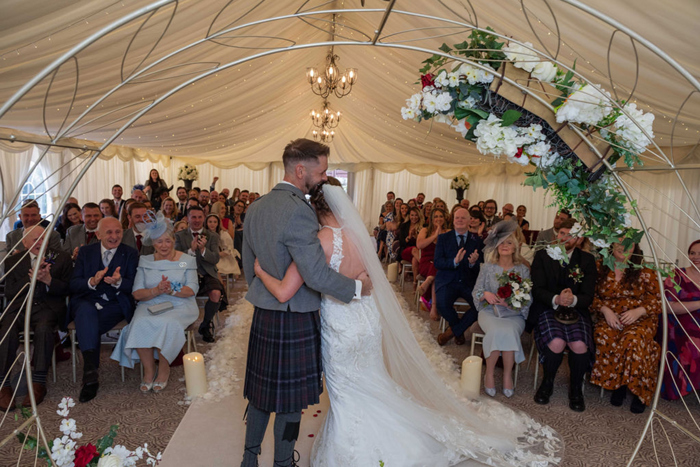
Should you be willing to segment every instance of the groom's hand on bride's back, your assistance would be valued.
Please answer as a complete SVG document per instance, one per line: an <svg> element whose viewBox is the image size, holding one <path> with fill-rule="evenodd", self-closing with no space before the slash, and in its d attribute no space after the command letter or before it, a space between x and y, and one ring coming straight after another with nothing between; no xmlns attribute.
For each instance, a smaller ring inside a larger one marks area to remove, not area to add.
<svg viewBox="0 0 700 467"><path fill-rule="evenodd" d="M356 279L362 282L362 293L361 291L362 296L369 296L371 292L373 286L371 280L366 272L363 271L363 272L358 275Z"/></svg>

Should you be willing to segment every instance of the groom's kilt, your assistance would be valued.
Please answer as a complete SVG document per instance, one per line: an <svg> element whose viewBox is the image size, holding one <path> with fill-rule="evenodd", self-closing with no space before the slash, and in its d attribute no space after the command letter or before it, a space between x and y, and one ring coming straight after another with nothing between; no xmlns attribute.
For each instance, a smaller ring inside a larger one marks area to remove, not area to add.
<svg viewBox="0 0 700 467"><path fill-rule="evenodd" d="M265 411L284 413L297 412L317 403L323 390L322 375L320 320L319 311L303 313L287 312L255 308L250 334L244 389L244 397L257 408Z"/></svg>

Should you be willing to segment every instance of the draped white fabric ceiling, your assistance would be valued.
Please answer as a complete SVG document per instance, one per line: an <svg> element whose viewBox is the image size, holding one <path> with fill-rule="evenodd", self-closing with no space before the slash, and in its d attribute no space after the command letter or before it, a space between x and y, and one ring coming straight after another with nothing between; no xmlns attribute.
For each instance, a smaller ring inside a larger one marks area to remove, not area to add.
<svg viewBox="0 0 700 467"><path fill-rule="evenodd" d="M124 77L193 42L201 43L164 61L147 74L118 90L78 122L67 135L102 144L138 110L199 73L272 49L331 41L330 14L291 18L250 26L224 35L215 42L203 38L225 28L302 11L349 10L338 17L335 41L357 43L335 46L342 67L357 67L360 76L350 96L329 99L332 107L344 113L332 149L332 162L353 164L355 170L374 164L381 170L391 172L408 168L415 173L457 173L464 167L492 161L448 126L401 120L400 110L406 98L417 90L418 67L429 54L397 48L357 45L372 38L381 21L384 11L367 12L387 7L386 1L366 0L364 9L359 0L337 1L186 0L165 5L147 21L147 15L125 25L85 48L75 62L67 62L55 77L45 106L49 135L55 135L67 113L69 124ZM107 156L160 155L186 158L224 168L244 164L255 169L279 160L282 148L290 139L311 134L310 110L320 108L323 100L311 92L305 78L306 66L322 67L330 46L281 51L220 70L191 85L159 104L117 138ZM435 50L444 42L451 44L464 41L470 30L441 21L403 13L410 12L473 23L533 44L543 52L535 32L553 55L560 45L559 59L570 65L576 58L578 71L612 91L608 77L611 73L620 98L626 98L635 81L635 56L628 37L618 32L611 43L610 60L612 73L608 70L607 56L613 28L564 1L450 1L398 0L381 34L380 44L395 43ZM108 24L153 2L142 0L108 2L104 0L4 0L0 28L0 104L56 58ZM694 76L700 76L700 63L696 47L696 28L700 21L700 8L696 0L675 0L666 2L589 0L587 4L612 17L658 46ZM657 114L654 129L660 147L675 146L683 156L700 136L700 100L696 93L682 109L672 144L672 119L693 88L685 78L637 42L640 68L634 98L642 109ZM51 75L32 90L0 120L0 136L19 130L45 136L42 114ZM75 84L77 98L69 110Z"/></svg>

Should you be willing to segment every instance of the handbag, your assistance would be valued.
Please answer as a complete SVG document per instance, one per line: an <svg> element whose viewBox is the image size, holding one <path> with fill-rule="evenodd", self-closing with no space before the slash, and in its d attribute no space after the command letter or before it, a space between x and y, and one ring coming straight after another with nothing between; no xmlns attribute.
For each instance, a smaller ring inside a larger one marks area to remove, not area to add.
<svg viewBox="0 0 700 467"><path fill-rule="evenodd" d="M149 306L147 309L151 315L158 315L170 310L174 308L173 304L170 302L161 302L161 303Z"/></svg>

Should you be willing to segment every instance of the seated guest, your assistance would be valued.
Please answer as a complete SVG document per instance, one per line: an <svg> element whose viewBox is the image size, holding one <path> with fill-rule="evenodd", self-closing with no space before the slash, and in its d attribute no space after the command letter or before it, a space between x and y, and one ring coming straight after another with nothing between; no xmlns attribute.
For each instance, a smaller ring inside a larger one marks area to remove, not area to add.
<svg viewBox="0 0 700 467"><path fill-rule="evenodd" d="M637 243L626 250L622 244L615 243L610 247L617 266L612 270L598 262L598 279L591 311L598 316L594 329L594 338L596 346L596 358L591 374L591 382L613 392L610 404L621 407L628 389L634 395L630 410L634 413L642 413L652 400L656 386L660 355L660 346L654 339L657 331L658 319L661 309L659 286L655 272L647 268L642 268L643 255ZM629 261L628 268L623 266Z"/></svg>
<svg viewBox="0 0 700 467"><path fill-rule="evenodd" d="M119 221L113 218L100 219L97 232L100 243L86 245L79 249L72 278L70 282L70 311L75 327L84 363L80 401L87 402L95 397L99 388L98 370L100 358L100 336L108 331L123 320L130 321L134 311L134 301L131 293L138 263L138 254L136 250L122 243L123 232Z"/></svg>
<svg viewBox="0 0 700 467"><path fill-rule="evenodd" d="M667 361L661 393L662 397L669 400L675 400L700 389L700 247L700 239L689 244L688 255L691 265L686 268L677 269L673 278L667 278L664 285L671 311L667 316L668 320L668 336Z"/></svg>
<svg viewBox="0 0 700 467"><path fill-rule="evenodd" d="M522 263L529 269L530 269L533 259L534 261L535 250L528 245L525 237L521 228L519 226L516 230L515 235L519 243L519 251L521 258ZM584 248L584 244L587 244L586 239L585 239L579 247L584 251L589 251Z"/></svg>
<svg viewBox="0 0 700 467"><path fill-rule="evenodd" d="M217 202L212 204L210 211L211 211L210 215L212 214L217 215L221 223L220 228L228 233L232 241L235 234L234 222L231 218L226 215L227 209L225 202Z"/></svg>
<svg viewBox="0 0 700 467"><path fill-rule="evenodd" d="M429 223L433 206L433 203L429 201L430 202L426 202L423 208L423 215L424 223L423 227L427 227Z"/></svg>
<svg viewBox="0 0 700 467"><path fill-rule="evenodd" d="M522 230L529 230L529 223L525 218L526 213L527 215L527 208L523 205L519 205L516 211L516 219L519 226Z"/></svg>
<svg viewBox="0 0 700 467"><path fill-rule="evenodd" d="M72 256L74 260L77 256L80 246L93 244L99 242L97 234L98 223L103 216L97 204L90 202L84 205L81 211L83 224L70 227L66 233L66 238L63 243L63 250Z"/></svg>
<svg viewBox="0 0 700 467"><path fill-rule="evenodd" d="M430 313L430 318L435 321L439 320L439 316L438 312L434 286L435 275L437 271L433 262L437 240L439 235L450 230L446 212L438 207L431 210L431 217L429 225L421 230L416 240L416 247L418 248L413 250L414 257L418 260L418 274L425 278L420 290L422 303Z"/></svg>
<svg viewBox="0 0 700 467"><path fill-rule="evenodd" d="M417 207L417 203L415 199L409 199L407 203L406 204L408 205L409 209L415 207Z"/></svg>
<svg viewBox="0 0 700 467"><path fill-rule="evenodd" d="M482 346L486 362L486 370L484 380L485 392L493 398L496 394L494 372L499 356L503 357L503 392L506 397L512 397L514 388L512 374L513 366L526 360L521 343L521 337L532 300L530 292L520 308L510 308L505 301L497 294L500 287L499 276L505 273L515 272L523 279L530 279L530 269L523 263L519 253L520 245L516 235L517 225L513 222L503 222L497 224L491 231L485 242L485 263L481 265L479 274L473 292L473 298L478 314L479 325L484 332L484 336Z"/></svg>
<svg viewBox="0 0 700 467"><path fill-rule="evenodd" d="M470 206L470 202L469 200L465 198L466 199L462 199L459 203L462 207L468 210L469 210Z"/></svg>
<svg viewBox="0 0 700 467"><path fill-rule="evenodd" d="M203 209L197 206L193 206L188 209L187 215L189 228L176 233L176 249L195 257L197 262L197 270L200 278L199 291L208 295L209 300L205 303L204 319L199 327L199 331L205 342L214 342L213 321L215 314L219 311L220 303L224 290L223 285L219 279L216 266L220 259L219 248L219 237L216 233L208 231L204 226L205 218Z"/></svg>
<svg viewBox="0 0 700 467"><path fill-rule="evenodd" d="M149 200L143 190L143 185L135 185L133 190L132 191L131 198L139 202L144 204Z"/></svg>
<svg viewBox="0 0 700 467"><path fill-rule="evenodd" d="M479 265L483 260L483 243L481 239L470 237L467 231L467 227L469 223L469 214L467 210L461 207L455 211L454 230L438 236L434 257L434 265L436 272L434 283L435 298L438 313L448 322L449 326L437 339L439 345L446 345L454 336L456 345L462 345L465 341L463 334L477 319L477 311L472 298L473 289L479 273ZM458 298L465 299L471 308L460 318L454 306Z"/></svg>
<svg viewBox="0 0 700 467"><path fill-rule="evenodd" d="M27 229L36 225L42 225L45 229L50 223L46 220L42 221L39 205L35 200L27 200L20 209L20 220L22 226L11 231L6 236L6 251L10 255L16 252L27 251L22 240ZM59 232L53 231L49 233L49 248L53 250L61 250L61 238Z"/></svg>
<svg viewBox="0 0 700 467"><path fill-rule="evenodd" d="M197 197L192 197L188 199L185 210L181 212L180 212L178 221L179 220L186 220L187 218L187 214L188 210L192 207L200 207L199 201Z"/></svg>
<svg viewBox="0 0 700 467"><path fill-rule="evenodd" d="M139 302L131 322L121 333L111 358L120 362L122 366L133 368L135 362L141 361L143 368L143 380L140 385L141 392L146 393L152 389L154 393L160 393L167 385L170 372L170 365L182 349L186 342L184 330L198 318L199 311L195 298L198 288L196 259L175 249L175 238L171 223L159 212L150 222L139 223L135 226L143 233L145 243L152 247L155 253L140 257L133 287L133 298ZM149 308L159 305L163 306L170 305L170 309L157 314L149 312ZM157 370L155 362L156 355L158 359Z"/></svg>
<svg viewBox="0 0 700 467"><path fill-rule="evenodd" d="M414 207L410 209L407 221L401 224L399 232L399 238L401 255L401 259L411 263L414 276L417 275L418 267L418 259L413 255L413 251L416 247L416 241L419 233L423 225L423 221L422 214L419 208Z"/></svg>
<svg viewBox="0 0 700 467"><path fill-rule="evenodd" d="M239 198L241 190L238 187L234 188L234 189L230 198L230 203L232 204L239 200Z"/></svg>
<svg viewBox="0 0 700 467"><path fill-rule="evenodd" d="M62 210L61 222L56 224L55 229L59 234L62 241L65 240L66 233L69 228L75 225L80 225L83 223L82 219L80 206L74 203L67 203Z"/></svg>
<svg viewBox="0 0 700 467"><path fill-rule="evenodd" d="M42 402L46 394L46 379L54 347L54 333L59 323L65 320L66 306L65 299L69 292L68 281L72 274L73 266L70 257L60 250L47 250L45 258L41 258L37 256L42 245L46 230L38 225L29 227L22 241L25 251L9 257L4 264L7 271L5 282L5 294L8 306L0 318L0 381L5 381L0 391L0 410L4 411L13 408L13 392L8 374L12 367L19 345L19 333L24 330L25 300L29 292L29 285L34 268L38 268L37 281L31 301L32 307L30 322L34 347L32 379L32 387L37 405ZM31 407L30 396L28 395L22 400L22 407Z"/></svg>
<svg viewBox="0 0 700 467"><path fill-rule="evenodd" d="M128 213L128 209L132 204L138 202L133 199L129 199L125 201L125 205L120 214L119 219L122 226L123 230L125 230L132 227L130 224Z"/></svg>
<svg viewBox="0 0 700 467"><path fill-rule="evenodd" d="M552 228L545 230L540 232L537 238L537 245L550 244L558 238L558 233L561 226L564 221L571 218L571 217L568 211L563 210L558 212L554 219L553 226Z"/></svg>
<svg viewBox="0 0 700 467"><path fill-rule="evenodd" d="M206 216L207 213L208 215L209 206L209 202L210 194L208 190L204 189L200 191L198 198L200 205L200 206L204 211Z"/></svg>
<svg viewBox="0 0 700 467"><path fill-rule="evenodd" d="M502 218L507 215L514 215L514 208L512 204L510 203L506 203L502 208L502 214L501 216Z"/></svg>
<svg viewBox="0 0 700 467"><path fill-rule="evenodd" d="M148 209L143 203L131 203L128 208L129 224L131 227L123 231L122 243L138 251L140 256L153 254L154 250L152 245L145 242L144 234L139 229L139 225L143 224L146 220Z"/></svg>
<svg viewBox="0 0 700 467"><path fill-rule="evenodd" d="M442 209L447 215L449 212L447 208L446 202L439 198L437 198L437 202L436 200L433 205L433 209ZM448 214L448 218L449 220L449 216Z"/></svg>
<svg viewBox="0 0 700 467"><path fill-rule="evenodd" d="M116 210L114 203L111 199L104 199L99 202L99 208L101 213L103 217L111 217L118 218Z"/></svg>
<svg viewBox="0 0 700 467"><path fill-rule="evenodd" d="M483 213L483 211L485 203L484 201L478 201L477 206Z"/></svg>
<svg viewBox="0 0 700 467"><path fill-rule="evenodd" d="M161 211L163 214L163 216L173 224L175 222L179 215L177 204L176 205L175 200L167 196L161 203Z"/></svg>
<svg viewBox="0 0 700 467"><path fill-rule="evenodd" d="M424 206L423 204L425 199L425 194L421 192L417 194L415 199L416 203L416 207L417 207L422 210Z"/></svg>
<svg viewBox="0 0 700 467"><path fill-rule="evenodd" d="M187 189L183 186L179 186L176 191L176 195L178 199L176 204L178 213L182 213L185 211L188 198L187 195Z"/></svg>
<svg viewBox="0 0 700 467"><path fill-rule="evenodd" d="M548 404L553 391L556 373L563 359L563 352L568 346L569 352L570 383L569 388L569 406L571 410L580 412L585 410L585 406L582 387L584 374L590 370L594 355L592 325L589 309L594 297L597 273L595 261L592 255L579 249L578 246L583 239L571 236L570 231L575 224L575 219L567 219L561 223L558 233L558 241L563 243L568 257L568 264L563 264L551 258L544 249L536 253L531 270L533 285L532 293L534 302L527 320L536 322L534 336L543 368L543 377L542 382L534 397L535 402L539 404Z"/></svg>
<svg viewBox="0 0 700 467"><path fill-rule="evenodd" d="M185 218L182 220L174 224L174 233L184 230L188 228L188 224Z"/></svg>
<svg viewBox="0 0 700 467"><path fill-rule="evenodd" d="M236 260L241 254L233 249L233 240L227 230L222 228L220 217L215 214L209 214L206 218L206 226L209 231L214 232L219 235L220 241L219 247L220 249L220 259L217 265L220 279L225 285L225 275L232 274L237 278L241 273L240 268Z"/></svg>
<svg viewBox="0 0 700 467"><path fill-rule="evenodd" d="M497 202L493 199L485 200L484 206L482 210L485 220L485 226L487 231L497 223L501 221L502 219L496 215L498 208Z"/></svg>

